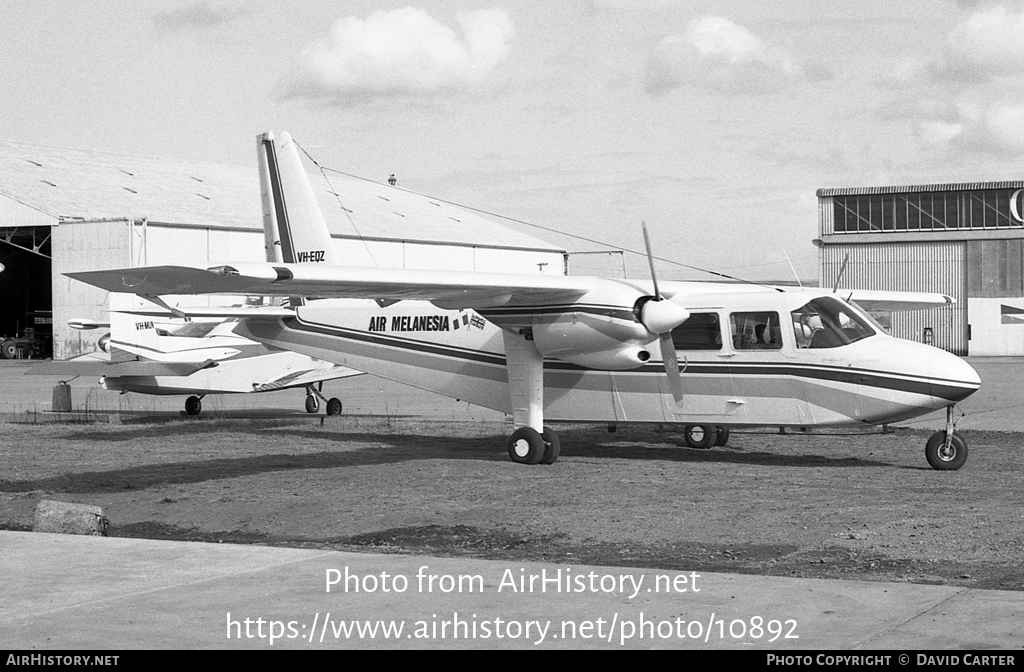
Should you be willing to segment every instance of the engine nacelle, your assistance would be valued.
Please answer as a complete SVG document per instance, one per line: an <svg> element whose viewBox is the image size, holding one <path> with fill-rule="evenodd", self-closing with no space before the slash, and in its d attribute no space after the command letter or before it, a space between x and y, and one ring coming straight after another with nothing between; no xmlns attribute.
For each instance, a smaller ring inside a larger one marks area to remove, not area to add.
<svg viewBox="0 0 1024 672"><path fill-rule="evenodd" d="M643 347L656 338L644 326L634 319L632 315L604 315L582 312L574 312L538 319L533 326L533 338L536 346L542 354L590 368L605 370L623 370L640 367L650 358L650 353Z"/></svg>
<svg viewBox="0 0 1024 672"><path fill-rule="evenodd" d="M570 363L588 368L600 370L625 370L638 368L650 360L651 355L647 348L633 346L613 350L590 353L562 354L559 358Z"/></svg>

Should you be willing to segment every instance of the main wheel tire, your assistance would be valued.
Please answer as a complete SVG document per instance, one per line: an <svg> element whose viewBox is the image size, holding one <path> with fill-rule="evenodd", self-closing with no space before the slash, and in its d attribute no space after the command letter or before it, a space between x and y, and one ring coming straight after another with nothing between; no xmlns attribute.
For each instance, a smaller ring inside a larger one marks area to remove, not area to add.
<svg viewBox="0 0 1024 672"><path fill-rule="evenodd" d="M714 445L717 439L718 433L715 427L710 425L686 425L684 429L684 438L689 447L697 449L707 449Z"/></svg>
<svg viewBox="0 0 1024 672"><path fill-rule="evenodd" d="M545 448L540 463L548 465L552 464L557 461L560 453L560 440L558 434L545 426L541 436L545 444Z"/></svg>
<svg viewBox="0 0 1024 672"><path fill-rule="evenodd" d="M510 459L514 462L524 464L538 464L544 457L546 446L542 435L531 427L521 427L513 432L508 441L508 452Z"/></svg>
<svg viewBox="0 0 1024 672"><path fill-rule="evenodd" d="M328 400L326 407L326 414L329 416L334 416L341 415L343 410L342 402L337 398L332 398Z"/></svg>
<svg viewBox="0 0 1024 672"><path fill-rule="evenodd" d="M716 426L717 436L713 446L719 447L726 446L730 436L730 431L728 427L722 426Z"/></svg>
<svg viewBox="0 0 1024 672"><path fill-rule="evenodd" d="M319 402L318 398L314 395L306 395L305 402L305 409L307 413L316 413L319 409Z"/></svg>
<svg viewBox="0 0 1024 672"><path fill-rule="evenodd" d="M8 340L4 340L0 345L0 356L7 359L16 359L17 353L17 345L15 341L10 339Z"/></svg>
<svg viewBox="0 0 1024 672"><path fill-rule="evenodd" d="M946 446L946 430L941 430L930 437L926 444L926 459L932 468L938 470L958 470L966 463L968 456L968 448L966 443L959 434L954 433L947 451Z"/></svg>
<svg viewBox="0 0 1024 672"><path fill-rule="evenodd" d="M200 398L196 396L191 396L186 399L185 406L186 413L191 416L199 415L202 409L202 406Z"/></svg>

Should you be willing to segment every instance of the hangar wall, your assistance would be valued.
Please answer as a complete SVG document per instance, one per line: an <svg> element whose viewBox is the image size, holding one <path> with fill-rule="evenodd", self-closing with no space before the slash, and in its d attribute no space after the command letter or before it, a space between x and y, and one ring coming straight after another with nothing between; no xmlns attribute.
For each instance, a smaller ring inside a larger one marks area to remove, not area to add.
<svg viewBox="0 0 1024 672"><path fill-rule="evenodd" d="M927 310L894 312L887 316L892 335L930 343L961 356L1024 356L1024 181L830 189L819 189L819 278L822 286L834 286L845 259L849 259L840 284L846 288L938 292L954 297L956 305Z"/></svg>

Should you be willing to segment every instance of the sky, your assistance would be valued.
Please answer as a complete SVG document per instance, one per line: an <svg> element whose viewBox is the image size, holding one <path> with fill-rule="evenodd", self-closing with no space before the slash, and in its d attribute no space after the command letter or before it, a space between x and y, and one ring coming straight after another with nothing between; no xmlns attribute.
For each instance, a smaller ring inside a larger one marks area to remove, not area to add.
<svg viewBox="0 0 1024 672"><path fill-rule="evenodd" d="M287 131L322 166L381 181L393 173L404 188L493 213L514 228L574 251L643 250L641 220L650 229L660 279L714 279L693 267L754 280L816 280L817 188L1024 180L1024 0L858 0L854 2L723 0L410 0L338 1L204 0L124 1L0 0L0 139L246 166L256 166L255 137L266 130ZM617 256L582 255L570 262L574 272L605 272L619 263ZM630 277L645 277L646 259L626 254Z"/></svg>

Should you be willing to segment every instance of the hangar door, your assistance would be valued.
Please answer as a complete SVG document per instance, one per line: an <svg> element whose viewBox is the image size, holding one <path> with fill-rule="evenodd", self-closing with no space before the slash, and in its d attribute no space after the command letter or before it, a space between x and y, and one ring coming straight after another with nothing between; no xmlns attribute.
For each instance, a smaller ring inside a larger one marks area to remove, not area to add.
<svg viewBox="0 0 1024 672"><path fill-rule="evenodd" d="M0 229L0 264L4 269L0 275L0 357L11 359L22 357L41 359L52 355L51 257L50 226L24 226L20 227Z"/></svg>

